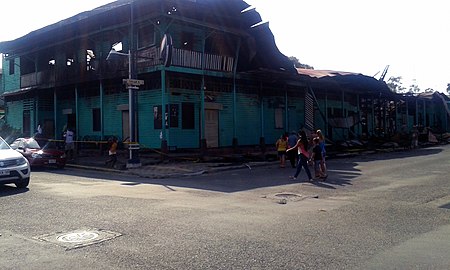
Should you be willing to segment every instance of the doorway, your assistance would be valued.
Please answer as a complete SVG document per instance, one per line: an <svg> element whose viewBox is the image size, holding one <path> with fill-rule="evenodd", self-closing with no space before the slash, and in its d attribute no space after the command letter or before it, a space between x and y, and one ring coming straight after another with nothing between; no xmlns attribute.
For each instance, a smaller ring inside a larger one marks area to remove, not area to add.
<svg viewBox="0 0 450 270"><path fill-rule="evenodd" d="M219 147L219 110L215 110L207 109L205 111L205 138L207 143L207 147L210 148L215 148Z"/></svg>
<svg viewBox="0 0 450 270"><path fill-rule="evenodd" d="M23 127L22 125L23 130L23 134L26 134L27 136L31 136L34 134L31 134L31 123L30 110L24 110L23 113Z"/></svg>

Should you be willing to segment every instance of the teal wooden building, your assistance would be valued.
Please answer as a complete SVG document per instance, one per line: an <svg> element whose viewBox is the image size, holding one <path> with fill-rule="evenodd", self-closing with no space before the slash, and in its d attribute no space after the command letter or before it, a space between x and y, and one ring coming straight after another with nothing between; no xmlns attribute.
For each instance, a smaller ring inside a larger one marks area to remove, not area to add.
<svg viewBox="0 0 450 270"><path fill-rule="evenodd" d="M122 140L130 137L130 129L141 148L160 148L163 143L170 149L190 149L273 144L282 133L302 128L326 130L328 137L337 140L369 134L380 135L394 132L399 128L403 113L410 114L394 104L402 104L401 97L390 92L385 83L360 74L297 70L289 59L278 50L268 23L261 23L261 16L243 0L214 1L208 0L120 0L37 30L15 40L0 43L3 65L2 93L6 109L6 123L26 136L31 136L38 125L42 125L45 136L59 140L66 126L74 129L78 141L96 141L115 136ZM123 82L131 76L144 84L135 87L132 96ZM161 49L162 39L169 35L173 38L170 57ZM113 46L123 57L113 60L107 58ZM407 124L419 121L420 114Z"/></svg>

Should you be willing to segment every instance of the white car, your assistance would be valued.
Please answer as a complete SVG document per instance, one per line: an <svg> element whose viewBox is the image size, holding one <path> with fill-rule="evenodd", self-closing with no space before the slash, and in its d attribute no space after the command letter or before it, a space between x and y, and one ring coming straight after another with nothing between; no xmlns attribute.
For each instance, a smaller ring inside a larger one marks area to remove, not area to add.
<svg viewBox="0 0 450 270"><path fill-rule="evenodd" d="M19 188L25 188L28 186L30 179L30 165L27 159L23 155L16 151L12 149L4 139L0 137L0 184L15 184Z"/></svg>

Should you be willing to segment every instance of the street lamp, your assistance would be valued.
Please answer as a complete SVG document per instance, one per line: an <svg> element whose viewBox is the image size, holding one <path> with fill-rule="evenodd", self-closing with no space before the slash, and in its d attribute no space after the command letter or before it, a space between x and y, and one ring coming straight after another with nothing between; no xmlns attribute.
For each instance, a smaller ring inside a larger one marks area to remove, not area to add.
<svg viewBox="0 0 450 270"><path fill-rule="evenodd" d="M123 80L127 87L129 96L129 131L130 141L128 145L129 151L129 159L127 163L127 168L134 168L139 167L142 165L139 158L139 145L136 140L135 123L135 95L134 90L139 89L139 85L143 85L144 81L142 80L137 80L132 78L132 54L130 50L126 53L117 52L113 47L108 54L106 61L117 59L119 57L128 56L129 65L128 74L128 79Z"/></svg>

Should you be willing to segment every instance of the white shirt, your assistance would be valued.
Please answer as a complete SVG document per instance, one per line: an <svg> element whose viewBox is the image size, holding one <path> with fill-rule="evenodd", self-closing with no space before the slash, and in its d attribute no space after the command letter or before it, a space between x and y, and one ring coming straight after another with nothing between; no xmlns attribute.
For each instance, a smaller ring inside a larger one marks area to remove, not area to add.
<svg viewBox="0 0 450 270"><path fill-rule="evenodd" d="M73 143L73 138L74 134L71 130L67 130L65 134L65 142L68 143Z"/></svg>

